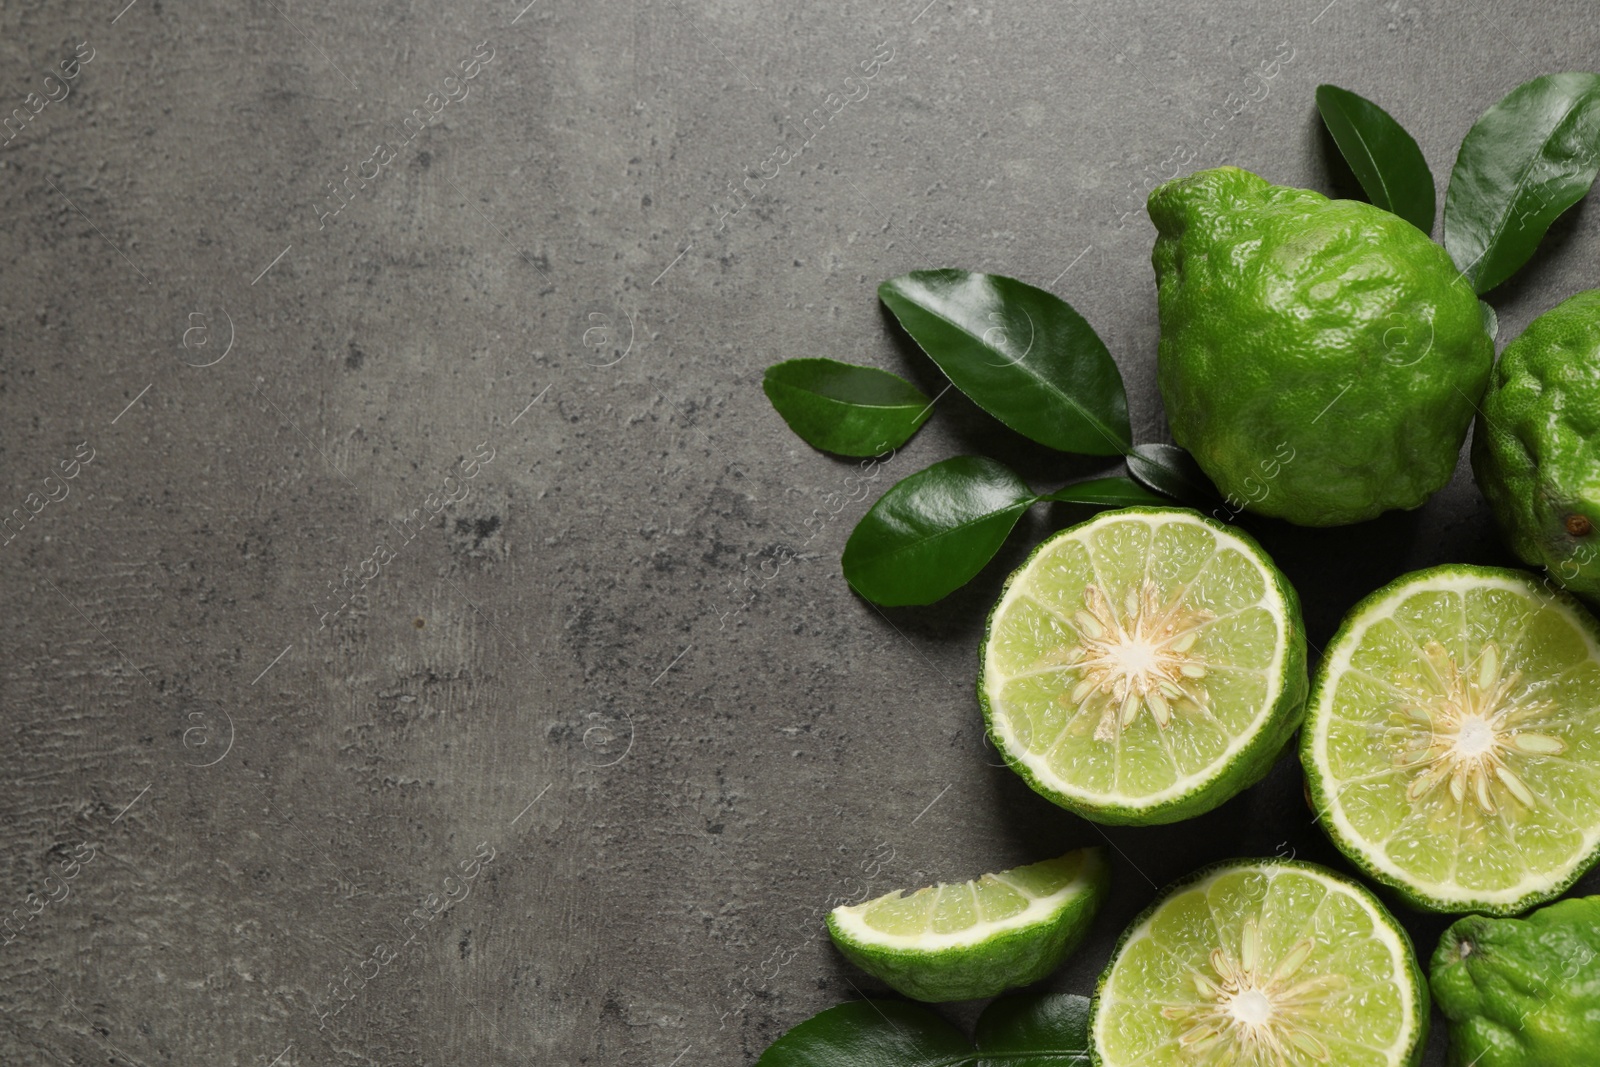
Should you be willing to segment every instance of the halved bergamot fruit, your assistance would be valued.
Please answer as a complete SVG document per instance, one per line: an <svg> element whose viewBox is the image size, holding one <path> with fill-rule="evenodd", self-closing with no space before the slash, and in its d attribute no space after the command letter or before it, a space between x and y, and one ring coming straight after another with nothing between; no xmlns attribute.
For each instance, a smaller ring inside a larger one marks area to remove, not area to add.
<svg viewBox="0 0 1600 1067"><path fill-rule="evenodd" d="M1007 761L1038 793L1088 818L1105 823L1150 824L1184 820L1214 808L1263 776L1290 740L1299 720L1308 686L1304 637L1297 595L1260 547L1246 535L1185 509L1132 508L1109 512L1052 536L1011 576L988 621L977 691L993 742Z"/></svg>
<svg viewBox="0 0 1600 1067"><path fill-rule="evenodd" d="M1070 852L1057 858L955 884L942 884L912 892L896 891L859 905L835 908L826 920L836 946L850 961L902 993L918 1000L938 1002L986 997L1039 980L1055 970L1082 939L1108 888L1109 870L1102 849L1095 847Z"/></svg>
<svg viewBox="0 0 1600 1067"><path fill-rule="evenodd" d="M1210 867L1173 887L1129 927L1100 981L1091 1021L1091 1040L1097 1067L1398 1067L1419 1063L1428 1021L1426 986L1407 935L1367 889L1329 870L1310 863L1264 859L1235 861Z"/></svg>
<svg viewBox="0 0 1600 1067"><path fill-rule="evenodd" d="M1594 863L1600 842L1600 629L1571 596L1548 589L1524 572L1449 564L1405 575L1354 607L1326 650L1309 706L1301 753L1311 801L1332 841L1366 874L1392 887L1411 904L1428 910L1511 915L1559 895Z"/></svg>

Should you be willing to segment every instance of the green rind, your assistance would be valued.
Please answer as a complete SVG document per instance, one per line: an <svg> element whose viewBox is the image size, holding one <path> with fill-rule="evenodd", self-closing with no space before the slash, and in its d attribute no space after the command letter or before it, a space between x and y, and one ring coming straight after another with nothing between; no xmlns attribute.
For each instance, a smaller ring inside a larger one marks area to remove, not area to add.
<svg viewBox="0 0 1600 1067"><path fill-rule="evenodd" d="M1089 1032L1092 1067L1124 1067L1108 1063L1103 1057L1095 1038L1097 1018L1103 1004L1106 985L1131 936L1158 910L1177 894L1225 870L1248 868L1289 868L1307 870L1332 879L1353 889L1372 905L1379 919L1398 936L1406 951L1405 960L1414 995L1411 999L1417 1021L1417 1035L1403 1067L1419 1067L1427 1041L1430 1022L1429 986L1419 964L1414 944L1405 930L1377 896L1360 883L1322 865L1306 861L1272 858L1240 858L1210 864L1168 885L1155 900L1134 918L1120 936L1097 982L1091 1005Z"/></svg>
<svg viewBox="0 0 1600 1067"><path fill-rule="evenodd" d="M1166 182L1151 191L1146 208L1158 232L1151 257L1157 280L1159 321L1158 383L1173 436L1233 505L1303 525L1332 527L1370 519L1387 510L1417 508L1449 481L1495 357L1474 292L1444 250L1406 220L1365 202L1329 199L1314 191L1278 186L1238 168L1223 165Z"/></svg>
<svg viewBox="0 0 1600 1067"><path fill-rule="evenodd" d="M1531 1067L1536 1064L1571 1065L1590 1062L1600 1043L1600 985L1594 979L1600 929L1600 896L1561 900L1520 919L1469 916L1454 923L1443 933L1430 964L1430 989L1448 1024L1451 1067ZM1471 945L1468 955L1462 956L1463 941Z"/></svg>
<svg viewBox="0 0 1600 1067"><path fill-rule="evenodd" d="M1317 722L1313 720L1328 682L1326 665L1341 642L1348 639L1359 617L1403 586L1419 583L1439 574L1464 574L1520 581L1538 595L1546 596L1573 609L1579 623L1600 644L1600 626L1576 598L1560 590L1548 588L1523 571L1467 564L1446 564L1408 573L1366 596L1351 609L1324 650L1306 707L1306 719L1300 742L1300 756L1309 795L1314 810L1321 814L1329 808L1329 794L1313 753ZM1342 854L1367 877L1383 885L1407 905L1418 910L1450 914L1474 912L1495 916L1517 915L1540 903L1557 898L1600 860L1600 843L1578 862L1571 874L1549 891L1529 893L1506 905L1472 900L1447 900L1430 894L1411 883L1374 868L1361 848L1336 828L1332 819L1318 818L1319 825Z"/></svg>
<svg viewBox="0 0 1600 1067"><path fill-rule="evenodd" d="M1600 358L1600 289L1577 293L1539 316L1504 351L1492 374L1477 417L1470 451L1475 480L1490 506L1505 543L1525 564L1542 570L1569 591L1600 602L1600 417L1600 383L1588 372ZM1579 514L1591 523L1590 533L1575 536L1564 527L1566 517Z"/></svg>
<svg viewBox="0 0 1600 1067"><path fill-rule="evenodd" d="M935 1003L988 997L1038 981L1054 972L1085 937L1109 890L1110 868L1102 847L1082 849L1086 855L1081 874L1087 881L1082 891L1066 898L1053 913L1033 923L1002 932L975 944L932 951L893 949L860 941L841 929L831 912L826 917L828 931L836 947L851 963L909 998Z"/></svg>
<svg viewBox="0 0 1600 1067"><path fill-rule="evenodd" d="M1087 819L1107 825L1158 825L1186 820L1212 810L1262 779L1289 747L1300 724L1309 688L1306 646L1300 603L1297 593L1260 544L1242 530L1218 522L1189 508L1130 507L1107 512L1056 533L1039 544L1007 579L987 619L979 653L977 694L988 738L1007 763L1031 788L1052 802ZM1279 698L1259 729L1257 737L1212 776L1183 795L1154 806L1135 806L1111 803L1089 804L1059 792L1037 778L1034 771L1009 751L995 728L990 700L985 688L986 654L997 611L1013 581L1054 541L1097 522L1130 514L1184 515L1239 539L1253 551L1285 602L1289 634Z"/></svg>

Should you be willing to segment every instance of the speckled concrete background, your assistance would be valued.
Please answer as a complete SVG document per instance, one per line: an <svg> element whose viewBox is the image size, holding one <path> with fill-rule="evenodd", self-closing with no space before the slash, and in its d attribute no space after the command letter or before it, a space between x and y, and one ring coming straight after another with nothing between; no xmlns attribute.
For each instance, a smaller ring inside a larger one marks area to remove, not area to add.
<svg viewBox="0 0 1600 1067"><path fill-rule="evenodd" d="M981 616L1009 565L1069 512L1037 513L977 584L932 609L880 612L850 595L836 563L847 533L880 487L956 451L989 449L1043 485L1092 468L1027 446L951 392L911 446L864 472L802 446L760 395L761 369L785 357L824 355L893 367L937 393L936 375L888 326L873 287L906 269L948 264L1011 274L1064 295L1099 329L1125 372L1139 440L1164 437L1152 375L1156 322L1143 194L1181 158L1240 163L1279 181L1337 190L1311 96L1328 79L1375 97L1410 126L1442 180L1473 117L1526 77L1593 66L1600 35L1591 6L1348 0L780 5L702 0L180 4L28 1L0 14L0 111L24 109L1 136L0 415L5 531L0 908L18 932L0 951L0 1059L8 1064L742 1064L807 1014L875 987L834 958L815 917L837 895L973 875L1103 835L1030 794L984 745L970 688ZM1250 523L1300 583L1317 644L1361 592L1424 562L1502 560L1466 471L1422 512L1325 534ZM1085 991L1121 925L1166 881L1230 852L1332 857L1299 800L1298 769L1282 765L1267 782L1204 820L1173 830L1116 830L1116 898L1056 986ZM1505 336L1600 273L1593 206L1572 212L1522 278L1495 294ZM773 173L772 150L810 140L799 159ZM1425 952L1442 924L1411 922Z"/></svg>

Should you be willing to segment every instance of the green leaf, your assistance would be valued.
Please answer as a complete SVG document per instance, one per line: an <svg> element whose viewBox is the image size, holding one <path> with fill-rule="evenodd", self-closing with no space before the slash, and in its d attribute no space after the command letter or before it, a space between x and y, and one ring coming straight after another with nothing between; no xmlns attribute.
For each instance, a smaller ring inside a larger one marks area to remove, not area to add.
<svg viewBox="0 0 1600 1067"><path fill-rule="evenodd" d="M1118 476L1086 480L1070 484L1052 493L1041 495L1038 500L1093 505L1116 508L1135 506L1165 506L1171 504L1167 498L1149 491L1128 478Z"/></svg>
<svg viewBox="0 0 1600 1067"><path fill-rule="evenodd" d="M1436 192L1432 174L1420 149L1409 133L1381 107L1354 93L1328 83L1317 87L1316 103L1326 126L1372 204L1406 219L1427 235L1432 232L1436 208Z"/></svg>
<svg viewBox="0 0 1600 1067"><path fill-rule="evenodd" d="M1090 1062L1089 1042L1090 1002L1086 997L1071 995L1023 994L1001 997L991 1002L976 1021L975 1042L983 1057L978 1060L978 1067L1059 1067Z"/></svg>
<svg viewBox="0 0 1600 1067"><path fill-rule="evenodd" d="M790 1029L764 1052L755 1067L1071 1067L1089 1064L1088 1039L1089 1000L1081 996L1033 993L1002 997L992 1002L979 1018L976 1027L977 1048L962 1033L929 1008L903 1000L876 999L853 1002L829 1008Z"/></svg>
<svg viewBox="0 0 1600 1067"><path fill-rule="evenodd" d="M1444 210L1444 244L1458 267L1480 294L1491 290L1527 262L1552 222L1587 193L1600 167L1600 74L1574 72L1546 75L1523 84L1483 114L1464 138L1451 175Z"/></svg>
<svg viewBox="0 0 1600 1067"><path fill-rule="evenodd" d="M1491 340L1495 340L1498 336L1499 325L1497 313L1493 307L1486 302L1480 300L1480 310L1484 327Z"/></svg>
<svg viewBox="0 0 1600 1067"><path fill-rule="evenodd" d="M923 605L937 601L970 580L995 554L1022 514L1037 499L1018 475L1004 465L986 457L962 456L943 461L905 478L885 492L855 527L843 551L843 573L854 590L870 601L885 606Z"/></svg>
<svg viewBox="0 0 1600 1067"><path fill-rule="evenodd" d="M826 358L806 358L786 361L767 368L763 381L763 391L791 429L813 447L841 455L861 457L875 456L904 444L928 418L933 405L923 393L897 375L875 368L849 364Z"/></svg>
<svg viewBox="0 0 1600 1067"><path fill-rule="evenodd" d="M1203 509L1212 507L1221 501L1220 495L1190 454L1183 449L1170 444L1146 444L1133 447L1126 460L1130 473L1145 486L1190 506Z"/></svg>
<svg viewBox="0 0 1600 1067"><path fill-rule="evenodd" d="M916 271L882 283L877 292L901 325L959 389L1004 424L1035 441L1061 451L1097 455L1123 454L1132 442L1125 393L1119 370L1098 335L1076 311L1052 294L1010 278L951 269Z"/></svg>
<svg viewBox="0 0 1600 1067"><path fill-rule="evenodd" d="M906 1001L885 999L857 1001L829 1008L790 1029L762 1054L756 1067L930 1067L970 1062L973 1047L959 1031L927 1008Z"/></svg>

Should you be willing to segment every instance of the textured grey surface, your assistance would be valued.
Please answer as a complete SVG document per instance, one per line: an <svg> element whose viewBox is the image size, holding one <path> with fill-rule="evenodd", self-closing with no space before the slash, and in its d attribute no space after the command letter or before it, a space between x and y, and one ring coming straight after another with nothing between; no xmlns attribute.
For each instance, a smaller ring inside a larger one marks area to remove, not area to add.
<svg viewBox="0 0 1600 1067"><path fill-rule="evenodd" d="M1441 180L1475 115L1531 75L1592 65L1600 36L1590 5L1340 1L787 5L699 0L230 5L9 3L0 17L1 103L9 112L85 41L93 51L65 100L46 104L1 151L0 402L6 508L37 509L60 462L93 455L0 551L4 625L0 914L53 885L56 895L0 952L0 1059L9 1064L746 1064L790 1024L871 986L832 955L815 916L835 896L968 876L1101 836L1030 794L985 747L970 686L981 617L1008 565L1067 512L1035 515L976 585L929 610L878 612L849 594L836 564L846 535L879 488L957 450L989 449L1042 485L1090 467L1027 447L952 393L909 447L865 475L796 441L760 395L761 369L784 357L824 355L900 369L936 392L935 374L888 327L873 286L907 269L950 264L1011 274L1064 295L1099 329L1125 372L1139 440L1164 437L1153 379L1155 308L1143 194L1178 158L1242 164L1280 182L1334 189L1311 92L1331 80L1376 98L1410 126ZM1501 561L1466 468L1420 513L1314 535L1251 522L1301 587L1317 644L1356 597L1399 572L1438 560ZM1054 984L1086 991L1122 924L1166 881L1226 853L1330 855L1299 799L1298 769L1286 764L1256 790L1181 830L1114 830L1117 887L1095 935ZM1600 273L1593 206L1564 219L1536 263L1496 295L1504 337ZM427 129L383 164L364 162L482 43L491 56ZM339 213L328 182L379 170ZM1425 953L1442 924L1410 921ZM809 141L774 175L773 149ZM364 568L359 596L335 591Z"/></svg>

